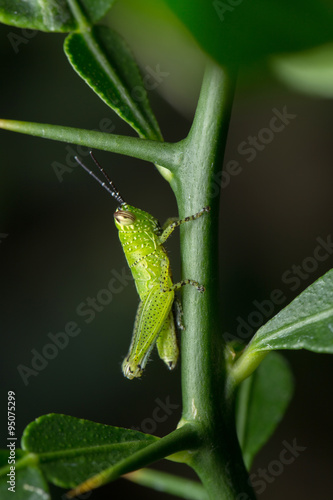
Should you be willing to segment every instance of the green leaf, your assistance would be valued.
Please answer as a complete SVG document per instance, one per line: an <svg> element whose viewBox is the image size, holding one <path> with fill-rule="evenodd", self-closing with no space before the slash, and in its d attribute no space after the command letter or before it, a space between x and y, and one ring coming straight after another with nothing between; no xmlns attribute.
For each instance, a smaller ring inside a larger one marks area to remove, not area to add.
<svg viewBox="0 0 333 500"><path fill-rule="evenodd" d="M50 32L66 32L78 29L78 24L73 15L71 7L78 5L77 0L0 0L0 22L13 26ZM115 0L80 0L80 5L83 9L86 16L90 19L91 23L94 23L101 19L111 7Z"/></svg>
<svg viewBox="0 0 333 500"><path fill-rule="evenodd" d="M156 437L132 430L109 426L69 416L57 414L50 414L39 418L27 426L22 436L22 448L38 455L41 469L49 481L61 487L74 487L88 478L117 463L141 449L158 440Z"/></svg>
<svg viewBox="0 0 333 500"><path fill-rule="evenodd" d="M171 474L147 468L143 468L125 475L122 477L133 482L156 490L160 492L167 493L188 500L208 500L208 496L201 483Z"/></svg>
<svg viewBox="0 0 333 500"><path fill-rule="evenodd" d="M109 28L99 26L84 34L76 33L69 35L65 41L64 50L71 64L75 70L106 104L112 108L123 119L137 131L140 137L156 140L163 140L157 123L149 104L147 94L139 71L132 54L122 38Z"/></svg>
<svg viewBox="0 0 333 500"><path fill-rule="evenodd" d="M10 476L6 476L10 471L5 470L8 465L8 450L0 450L0 496L1 500L28 500L50 500L48 485L42 473L37 466L27 465L23 468L19 467L20 460L21 458L23 463L23 458L28 455L20 450L16 450L15 475L15 492L8 490L12 485L6 481L10 481Z"/></svg>
<svg viewBox="0 0 333 500"><path fill-rule="evenodd" d="M328 98L333 98L333 44L327 44L327 45L315 48L311 50L289 55L279 56L272 58L270 65L275 74L285 83L296 90L308 94Z"/></svg>
<svg viewBox="0 0 333 500"><path fill-rule="evenodd" d="M234 384L238 384L253 372L269 351L281 349L305 349L319 353L333 353L333 271L332 269L310 286L274 317L258 330L245 350L232 367L230 371L230 376ZM328 239L326 248L330 250L330 244Z"/></svg>
<svg viewBox="0 0 333 500"><path fill-rule="evenodd" d="M101 486L116 479L125 474L142 468L157 461L184 450L193 450L198 447L200 439L195 427L187 423L178 428L174 431L152 443L120 461L116 464L104 469L99 473L82 483L67 494L68 498L73 498L86 492Z"/></svg>
<svg viewBox="0 0 333 500"><path fill-rule="evenodd" d="M270 437L285 413L293 393L293 378L288 364L284 358L277 353L271 353L261 364L253 374L241 384L237 395L236 414L237 432L245 463L249 470L255 455Z"/></svg>
<svg viewBox="0 0 333 500"><path fill-rule="evenodd" d="M279 313L258 330L249 345L249 351L257 351L277 349L305 349L320 353L329 353L333 354L333 270L331 270L311 285Z"/></svg>
<svg viewBox="0 0 333 500"><path fill-rule="evenodd" d="M238 0L234 1L220 0L213 0L209 2L205 0L164 0L184 23L204 50L218 62L222 64L235 64L251 62L271 54L301 50L333 40L333 4L324 0Z"/></svg>

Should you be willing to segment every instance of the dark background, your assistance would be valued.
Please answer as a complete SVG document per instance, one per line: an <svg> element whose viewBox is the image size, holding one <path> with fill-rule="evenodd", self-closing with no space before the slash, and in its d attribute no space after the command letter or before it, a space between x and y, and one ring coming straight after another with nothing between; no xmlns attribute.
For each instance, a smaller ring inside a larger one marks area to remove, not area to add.
<svg viewBox="0 0 333 500"><path fill-rule="evenodd" d="M56 162L66 165L66 144L0 131L1 164L0 199L0 233L9 235L0 239L1 329L0 375L0 446L5 446L7 390L16 391L18 436L28 423L42 414L58 412L117 426L133 427L162 436L175 427L181 414L180 368L169 374L155 353L141 380L127 381L121 373L121 363L129 345L138 300L133 284L129 283L89 325L75 312L79 304L106 287L113 270L122 271L126 264L113 221L114 201L78 167L63 175L60 183L52 165ZM225 162L236 159L243 170L222 191L220 229L220 253L221 297L226 331L234 332L239 316L245 320L255 308L252 302L266 300L274 289L283 290L287 302L332 267L332 255L293 292L282 280L283 273L313 254L318 236L325 239L333 234L332 199L332 144L333 102L295 94L266 75L264 84L245 89L242 75L233 110ZM103 118L111 118L117 134L134 134L89 89L71 69L62 51L62 35L37 34L15 54L7 35L22 32L2 25L0 29L1 78L0 83L0 117L95 129ZM275 435L259 454L252 468L254 474L278 459L284 440L304 446L306 450L267 486L259 499L328 498L332 490L332 385L333 366L331 356L297 351L284 353L292 365L296 384L295 396ZM177 214L173 193L151 164L97 151L98 157L128 202L150 212L162 221ZM18 365L31 366L32 348L40 352L49 341L48 334L61 332L69 321L76 321L82 331L36 376L31 376L26 387L17 370ZM285 107L297 117L250 162L236 150L240 143L267 126L275 109ZM150 98L166 140L173 141L184 138L189 129L191 116L181 116L155 92ZM120 480L93 493L90 498L126 498L132 494L139 498L170 498L165 495ZM167 400L178 406L165 422L149 428L157 400ZM176 278L180 275L178 236L174 236L167 244ZM193 477L188 467L163 462L158 467ZM53 499L61 498L64 491L53 487Z"/></svg>

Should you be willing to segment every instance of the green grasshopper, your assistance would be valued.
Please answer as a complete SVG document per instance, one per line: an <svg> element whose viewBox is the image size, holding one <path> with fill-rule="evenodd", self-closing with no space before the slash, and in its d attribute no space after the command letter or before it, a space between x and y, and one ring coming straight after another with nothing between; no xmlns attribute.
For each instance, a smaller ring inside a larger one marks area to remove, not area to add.
<svg viewBox="0 0 333 500"><path fill-rule="evenodd" d="M168 219L162 228L157 219L148 213L126 203L115 186L101 166L90 151L91 157L108 182L103 182L76 157L76 161L120 204L114 214L115 223L126 259L135 281L136 288L141 300L137 311L132 339L129 351L122 365L123 374L129 379L140 378L155 344L156 344L159 355L171 371L176 365L179 354L176 331L176 322L179 329L184 329L180 319L182 314L180 303L175 296L175 291L188 284L193 286L200 292L204 292L205 288L196 281L188 279L173 283L169 260L163 244L178 225L194 220L210 210L210 207L205 207L197 213L181 220Z"/></svg>

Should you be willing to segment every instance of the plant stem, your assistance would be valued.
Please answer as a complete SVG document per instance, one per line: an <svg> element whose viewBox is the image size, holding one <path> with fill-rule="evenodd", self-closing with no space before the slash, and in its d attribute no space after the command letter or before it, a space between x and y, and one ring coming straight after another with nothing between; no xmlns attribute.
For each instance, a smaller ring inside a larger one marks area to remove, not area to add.
<svg viewBox="0 0 333 500"><path fill-rule="evenodd" d="M226 70L212 64L207 66L197 109L192 128L184 144L184 155L182 164L175 174L171 183L176 195L181 218L196 212L208 204L212 211L194 223L181 226L181 240L183 277L197 280L206 287L205 293L200 294L191 287L185 287L183 293L183 304L186 329L182 335L182 372L183 414L180 426L184 422L195 422L200 429L204 445L193 457L191 464L201 479L211 499L234 500L239 493L247 494L241 498L254 499L254 494L248 483L248 477L243 461L236 435L232 401L227 397L225 357L219 306L218 265L218 221L219 205L218 182L226 141L233 97L235 76Z"/></svg>
<svg viewBox="0 0 333 500"><path fill-rule="evenodd" d="M103 132L46 124L20 121L0 119L0 128L12 131L50 139L89 147L121 154L156 163L172 171L179 164L182 153L181 148L181 143L172 144L158 141L125 136L113 134L107 134Z"/></svg>
<svg viewBox="0 0 333 500"><path fill-rule="evenodd" d="M264 358L269 354L270 350L262 351L255 351L250 349L251 344L249 344L242 355L239 358L232 367L229 376L230 381L230 385L234 386L238 385L255 371Z"/></svg>

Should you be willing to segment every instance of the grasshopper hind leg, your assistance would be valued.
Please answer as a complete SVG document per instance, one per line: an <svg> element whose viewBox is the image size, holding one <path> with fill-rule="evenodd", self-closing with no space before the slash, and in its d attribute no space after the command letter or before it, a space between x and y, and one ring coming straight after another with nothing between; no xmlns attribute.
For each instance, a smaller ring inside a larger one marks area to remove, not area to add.
<svg viewBox="0 0 333 500"><path fill-rule="evenodd" d="M160 334L165 326L166 334L169 333L171 326L175 330L174 322L172 312L172 306L174 299L174 293L162 293L159 286L151 289L143 301L140 302L137 313L130 348L128 353L122 365L123 374L129 379L140 378L148 360L151 352ZM172 342L170 346L168 334L167 341L163 343L164 347L163 353L167 354L172 351ZM169 367L173 359L175 358L175 353L169 363ZM175 361L177 361L178 356L177 354Z"/></svg>
<svg viewBox="0 0 333 500"><path fill-rule="evenodd" d="M177 363L179 355L179 349L178 345L176 328L175 323L175 319L173 310L171 310L167 318L164 323L156 341L156 344L159 356L164 362L170 370L174 369Z"/></svg>
<svg viewBox="0 0 333 500"><path fill-rule="evenodd" d="M179 356L179 349L177 335L177 330L185 330L185 327L182 321L183 312L180 300L176 296L175 298L172 309L160 332L156 342L156 344L159 356L165 363L170 370L174 369L177 363Z"/></svg>
<svg viewBox="0 0 333 500"><path fill-rule="evenodd" d="M131 355L133 348L137 341L138 320L142 312L143 304L144 303L140 302L137 312L134 327L134 332L131 343L128 355L127 355L122 364L122 370L125 377L131 380L135 378L141 377L143 370L142 365L133 363Z"/></svg>

